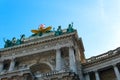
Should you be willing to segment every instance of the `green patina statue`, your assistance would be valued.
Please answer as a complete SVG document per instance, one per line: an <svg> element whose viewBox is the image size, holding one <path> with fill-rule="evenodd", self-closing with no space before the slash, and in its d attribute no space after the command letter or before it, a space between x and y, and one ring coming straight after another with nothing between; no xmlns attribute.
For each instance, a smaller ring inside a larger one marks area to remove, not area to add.
<svg viewBox="0 0 120 80"><path fill-rule="evenodd" d="M4 48L11 47L16 45L23 44L25 39L25 35L24 34L20 36L22 37L20 39L16 39L16 37L13 37L12 40L7 39L7 40L4 39L5 44L4 47Z"/></svg>
<svg viewBox="0 0 120 80"><path fill-rule="evenodd" d="M23 34L22 36L21 34L20 43L20 44L24 43L25 39L25 34Z"/></svg>
<svg viewBox="0 0 120 80"><path fill-rule="evenodd" d="M9 47L12 45L10 40L9 39L5 40L4 38L5 46L4 44L4 48Z"/></svg>
<svg viewBox="0 0 120 80"><path fill-rule="evenodd" d="M63 34L61 27L62 26L58 26L57 32L56 30L55 32L55 36L57 36Z"/></svg>
<svg viewBox="0 0 120 80"><path fill-rule="evenodd" d="M75 29L73 29L73 23L71 23L70 25L69 23L66 33L70 33L75 31ZM55 32L55 36L58 36L63 34L63 32L61 28L61 26L58 26L57 32L56 30Z"/></svg>
<svg viewBox="0 0 120 80"><path fill-rule="evenodd" d="M70 33L75 31L73 28L73 23L69 24L67 29L67 33Z"/></svg>
<svg viewBox="0 0 120 80"><path fill-rule="evenodd" d="M25 41L25 35L24 34L20 36L20 39L16 39L16 37L13 37L12 40L7 39L7 40L4 39L5 44L4 47L4 48L11 47L17 45L23 44ZM37 36L42 36L44 34L51 32L51 28L53 27L49 26L48 26L46 29L44 24L41 24L39 28L37 29L39 30L31 30L32 34L33 33L30 37ZM62 31L61 26L58 26L57 31L56 29L56 32L54 27L52 32L55 32L56 33L53 35L57 36L61 35L65 33L70 33L75 31L75 29L73 29L73 23L72 23L68 25L67 31L63 33L63 29Z"/></svg>
<svg viewBox="0 0 120 80"><path fill-rule="evenodd" d="M11 42L11 46L12 46L16 45L17 40L15 39L17 38L13 37Z"/></svg>

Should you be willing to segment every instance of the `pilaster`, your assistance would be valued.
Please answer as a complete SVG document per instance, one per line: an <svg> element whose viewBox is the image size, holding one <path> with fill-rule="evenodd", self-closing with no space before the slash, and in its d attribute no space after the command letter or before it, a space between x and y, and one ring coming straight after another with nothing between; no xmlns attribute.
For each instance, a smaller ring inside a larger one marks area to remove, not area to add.
<svg viewBox="0 0 120 80"><path fill-rule="evenodd" d="M3 68L3 62L4 61L0 60L0 72L2 72Z"/></svg>
<svg viewBox="0 0 120 80"><path fill-rule="evenodd" d="M70 65L68 66L70 66L70 70L71 70L76 73L77 72L76 69L76 62L74 52L74 50L72 46L70 46L69 49L69 61Z"/></svg>
<svg viewBox="0 0 120 80"><path fill-rule="evenodd" d="M90 80L90 78L89 73L86 73L85 76L85 80Z"/></svg>
<svg viewBox="0 0 120 80"><path fill-rule="evenodd" d="M61 70L61 52L59 47L57 50L56 48L56 69L57 71Z"/></svg>
<svg viewBox="0 0 120 80"><path fill-rule="evenodd" d="M95 76L96 80L100 80L99 74L97 70L95 72Z"/></svg>
<svg viewBox="0 0 120 80"><path fill-rule="evenodd" d="M13 71L15 66L15 59L13 58L12 57L9 69L9 71Z"/></svg>
<svg viewBox="0 0 120 80"><path fill-rule="evenodd" d="M113 65L114 71L117 78L117 80L120 80L120 73L117 66L115 65Z"/></svg>

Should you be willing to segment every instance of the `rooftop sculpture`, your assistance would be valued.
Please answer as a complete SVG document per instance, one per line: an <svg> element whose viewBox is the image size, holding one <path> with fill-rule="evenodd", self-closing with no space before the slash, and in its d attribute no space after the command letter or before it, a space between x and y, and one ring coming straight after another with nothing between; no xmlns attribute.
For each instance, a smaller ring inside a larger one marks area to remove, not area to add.
<svg viewBox="0 0 120 80"><path fill-rule="evenodd" d="M70 33L75 31L73 28L73 23L69 24L67 29L67 33Z"/></svg>
<svg viewBox="0 0 120 80"><path fill-rule="evenodd" d="M37 35L41 36L45 33L51 32L50 31L52 27L50 26L49 25L46 29L44 24L41 24L38 29L39 30L31 30L32 33L35 33L31 36L36 36Z"/></svg>
<svg viewBox="0 0 120 80"><path fill-rule="evenodd" d="M53 32L55 36L58 36L66 33L70 33L75 31L75 29L73 29L73 23L71 23L70 25L69 23L67 30L66 28L66 32L63 32L62 28L61 30L61 26L58 26L57 30L54 29L54 27L52 32L51 29L52 27L50 26L49 25L46 29L44 24L42 24L40 25L38 29L39 30L31 30L32 34L33 33L29 38L31 37L40 36L40 37L45 34L48 33ZM16 37L13 37L12 40L7 39L7 40L4 39L5 44L4 47L4 48L11 47L17 45L23 44L25 42L25 38L26 39L24 34L20 36L20 39L16 39Z"/></svg>
<svg viewBox="0 0 120 80"><path fill-rule="evenodd" d="M56 30L55 33L56 37L57 36L62 34L63 33L61 27L62 26L58 26L57 32Z"/></svg>
<svg viewBox="0 0 120 80"><path fill-rule="evenodd" d="M25 37L24 33L23 35L21 35L20 39L16 39L16 37L13 37L12 40L7 39L7 40L4 39L5 44L4 47L5 48L17 45L24 43Z"/></svg>
<svg viewBox="0 0 120 80"><path fill-rule="evenodd" d="M69 23L66 33L70 33L75 31L75 29L73 29L73 23L71 23L70 25ZM61 26L58 26L57 31L55 31L55 36L58 36L63 34L63 29L62 31Z"/></svg>

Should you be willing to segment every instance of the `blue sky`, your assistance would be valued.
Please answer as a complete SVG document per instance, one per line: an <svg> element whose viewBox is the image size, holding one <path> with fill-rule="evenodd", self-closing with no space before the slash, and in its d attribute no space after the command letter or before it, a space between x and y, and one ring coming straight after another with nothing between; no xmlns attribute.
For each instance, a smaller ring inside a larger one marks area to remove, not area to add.
<svg viewBox="0 0 120 80"><path fill-rule="evenodd" d="M19 38L21 34L25 34L27 37L31 35L32 33L29 31L32 29L37 29L40 24L46 24L46 26L52 25L56 30L58 26L61 25L63 29L67 27L69 23L74 22L74 28L77 29L80 38L81 37L82 37L85 49L85 54L87 58L93 56L104 53L112 49L114 49L120 46L120 20L120 0L58 0L60 1L56 0L0 0L0 48L3 48L4 43L2 38L11 39L14 37Z"/></svg>

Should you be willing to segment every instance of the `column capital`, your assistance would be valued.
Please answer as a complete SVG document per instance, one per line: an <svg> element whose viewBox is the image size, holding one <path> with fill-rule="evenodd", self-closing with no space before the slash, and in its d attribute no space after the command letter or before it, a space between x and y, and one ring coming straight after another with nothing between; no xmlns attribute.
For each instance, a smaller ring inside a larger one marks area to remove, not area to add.
<svg viewBox="0 0 120 80"><path fill-rule="evenodd" d="M111 65L114 67L116 67L118 65L115 63Z"/></svg>
<svg viewBox="0 0 120 80"><path fill-rule="evenodd" d="M15 60L15 58L16 57L12 56L11 60Z"/></svg>
<svg viewBox="0 0 120 80"><path fill-rule="evenodd" d="M89 74L91 72L87 72L84 74Z"/></svg>
<svg viewBox="0 0 120 80"><path fill-rule="evenodd" d="M0 64L3 64L4 63L3 59L2 62L0 59Z"/></svg>
<svg viewBox="0 0 120 80"><path fill-rule="evenodd" d="M98 69L95 69L94 72L98 72Z"/></svg>
<svg viewBox="0 0 120 80"><path fill-rule="evenodd" d="M16 60L15 56L14 58L13 56L10 60L11 62L15 62Z"/></svg>
<svg viewBox="0 0 120 80"><path fill-rule="evenodd" d="M117 78L117 80L120 80L120 74L117 66L115 64L114 67L113 66L115 74Z"/></svg>
<svg viewBox="0 0 120 80"><path fill-rule="evenodd" d="M96 80L100 80L99 74L97 70L96 69L95 74Z"/></svg>
<svg viewBox="0 0 120 80"><path fill-rule="evenodd" d="M73 48L73 45L71 44L66 47Z"/></svg>
<svg viewBox="0 0 120 80"><path fill-rule="evenodd" d="M4 60L0 58L0 62L3 62Z"/></svg>
<svg viewBox="0 0 120 80"><path fill-rule="evenodd" d="M85 80L90 80L90 77L88 72L85 76Z"/></svg>
<svg viewBox="0 0 120 80"><path fill-rule="evenodd" d="M75 50L75 47L72 45L68 46L69 49L71 49Z"/></svg>
<svg viewBox="0 0 120 80"><path fill-rule="evenodd" d="M58 50L62 48L59 46L58 46L54 48L54 50Z"/></svg>

